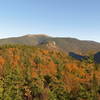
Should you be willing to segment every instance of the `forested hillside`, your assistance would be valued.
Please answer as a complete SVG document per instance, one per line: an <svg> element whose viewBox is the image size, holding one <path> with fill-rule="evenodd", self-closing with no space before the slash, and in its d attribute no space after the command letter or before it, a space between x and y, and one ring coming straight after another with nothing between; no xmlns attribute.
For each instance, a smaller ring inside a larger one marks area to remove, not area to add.
<svg viewBox="0 0 100 100"><path fill-rule="evenodd" d="M11 44L27 45L34 46L40 46L38 47L49 49L47 48L51 49L53 46L53 48L58 50L59 49L67 53L72 52L81 54L85 54L89 52L93 52L95 53L100 51L100 43L92 41L88 41L87 39L87 41L83 41L78 39L73 38L61 37L52 37L42 34L33 35L29 34L31 35L27 35L19 37L8 38L4 39L0 39L0 45Z"/></svg>
<svg viewBox="0 0 100 100"><path fill-rule="evenodd" d="M50 50L42 49L35 47L31 46L19 45L4 45L0 47L0 100L100 100L100 68L99 64L95 64L91 55L88 59L89 60L79 61L74 59L70 57L64 53L60 51L54 50Z"/></svg>

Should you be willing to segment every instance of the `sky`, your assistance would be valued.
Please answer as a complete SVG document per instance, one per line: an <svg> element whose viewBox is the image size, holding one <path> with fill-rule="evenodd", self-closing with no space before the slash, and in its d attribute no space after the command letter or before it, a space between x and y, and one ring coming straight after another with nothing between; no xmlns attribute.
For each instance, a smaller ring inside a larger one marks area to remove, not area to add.
<svg viewBox="0 0 100 100"><path fill-rule="evenodd" d="M13 37L20 36L28 34L46 34L51 36L60 37L72 37L77 38L83 40L91 40L100 42L100 0L0 0L0 38Z"/></svg>

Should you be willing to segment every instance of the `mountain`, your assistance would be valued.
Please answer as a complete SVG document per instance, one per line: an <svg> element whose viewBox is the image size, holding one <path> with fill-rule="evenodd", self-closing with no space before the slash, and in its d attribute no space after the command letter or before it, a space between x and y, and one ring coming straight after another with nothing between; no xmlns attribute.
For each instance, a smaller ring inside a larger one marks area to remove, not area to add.
<svg viewBox="0 0 100 100"><path fill-rule="evenodd" d="M50 37L42 35L43 36L37 35L39 36L27 35L29 36L20 37L20 41L18 44L23 43L24 45L24 42L21 42L22 38L29 40L29 39L34 41L34 45L38 45L38 46L18 45L6 45L0 46L0 96L1 100L100 100L100 66L99 64L95 64L91 58L81 61L85 56L82 56L76 53L70 52L69 51L70 56L63 52L57 50L61 48L60 47L55 38ZM100 60L98 60L100 58L100 54L99 52L95 54L95 56L99 63ZM99 99L94 99L94 93L98 95L95 96ZM14 39L15 38L11 38L15 41L14 43L18 43ZM10 43L10 39L7 40L5 38L6 42L9 40L9 44ZM64 40L68 41L68 38ZM71 58L73 57L77 58L75 59ZM45 49L47 46L48 50ZM25 43L27 43L25 39ZM64 46L63 42L62 45ZM18 37L17 40L19 39ZM58 51L53 51L56 50Z"/></svg>
<svg viewBox="0 0 100 100"><path fill-rule="evenodd" d="M29 34L24 36L19 37L15 37L3 39L0 39L0 45L7 44L19 44L32 45L36 45L41 44L39 43L49 38L49 36L43 34L37 35L33 35Z"/></svg>
<svg viewBox="0 0 100 100"><path fill-rule="evenodd" d="M0 45L7 44L23 44L28 45L41 47L42 48L53 49L57 50L55 49L59 50L58 49L68 53L70 52L74 52L77 53L82 54L90 52L94 52L95 53L100 51L100 43L92 41L84 41L77 39L73 38L69 38L55 37L48 36L44 34L40 34L36 35L28 34L30 35L27 35L19 37L8 38L4 39L0 39Z"/></svg>

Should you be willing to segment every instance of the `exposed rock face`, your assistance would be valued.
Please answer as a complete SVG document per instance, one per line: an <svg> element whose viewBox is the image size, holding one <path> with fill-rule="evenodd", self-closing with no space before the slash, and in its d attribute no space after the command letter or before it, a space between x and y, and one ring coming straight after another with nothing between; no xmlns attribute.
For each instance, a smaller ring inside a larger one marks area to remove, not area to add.
<svg viewBox="0 0 100 100"><path fill-rule="evenodd" d="M57 48L56 42L54 41L50 41L47 43L47 47L50 48Z"/></svg>

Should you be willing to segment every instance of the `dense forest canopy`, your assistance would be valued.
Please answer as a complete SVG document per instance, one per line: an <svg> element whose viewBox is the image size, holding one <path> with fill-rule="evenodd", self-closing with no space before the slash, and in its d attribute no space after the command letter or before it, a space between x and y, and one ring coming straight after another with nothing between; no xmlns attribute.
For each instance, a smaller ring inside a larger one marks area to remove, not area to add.
<svg viewBox="0 0 100 100"><path fill-rule="evenodd" d="M99 100L100 98L100 69L99 64L95 64L92 56L88 58L88 60L79 61L72 58L63 52L55 50L51 50L41 49L37 47L22 45L4 45L0 47L0 100Z"/></svg>

